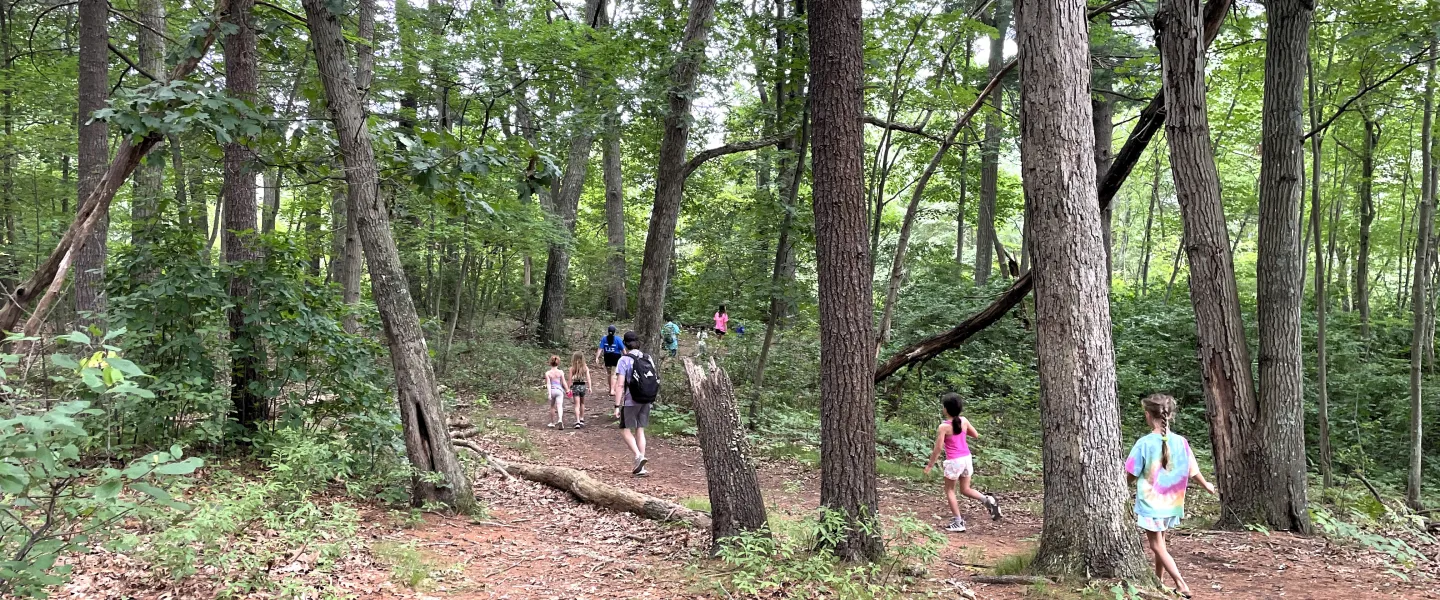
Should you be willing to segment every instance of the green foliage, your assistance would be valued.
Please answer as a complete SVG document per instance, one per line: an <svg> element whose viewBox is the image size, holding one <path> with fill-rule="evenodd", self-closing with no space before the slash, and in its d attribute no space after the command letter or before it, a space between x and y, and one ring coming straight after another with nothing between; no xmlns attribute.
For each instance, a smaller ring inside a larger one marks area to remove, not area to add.
<svg viewBox="0 0 1440 600"><path fill-rule="evenodd" d="M323 573L335 566L336 561L355 550L354 534L360 522L360 513L350 504L316 500L307 492L295 493L294 484L273 479L258 481L223 471L212 474L210 488L193 498L195 509L185 517L157 524L161 530L149 536L139 555L160 571L179 580L202 572L221 584L220 597L242 597L253 593L279 590L280 583L272 579L272 568L304 560L307 568Z"/></svg>
<svg viewBox="0 0 1440 600"><path fill-rule="evenodd" d="M48 408L35 408L7 382L5 390L15 402L6 404L4 419L0 419L0 507L0 558L0 594L13 594L23 597L45 597L47 588L64 582L72 567L57 562L97 545L117 549L133 547L133 540L119 529L122 519L156 517L169 512L184 512L190 507L172 496L182 477L193 473L203 462L197 457L184 457L180 445L141 456L122 469L84 459L103 450L103 441L91 436L85 424L104 415L87 400L63 399ZM90 397L101 403L121 398L151 395L136 383L144 374L132 363L116 355L115 351L102 349L79 361L61 354L52 357L58 366L70 368L55 377L66 397ZM77 332L61 337L76 345L91 345L90 336ZM8 372L22 361L17 354L0 355Z"/></svg>
<svg viewBox="0 0 1440 600"><path fill-rule="evenodd" d="M381 542L373 545L371 549L380 561L390 566L392 580L412 590L428 591L445 572L455 569L455 565L445 565L432 555L419 548L412 542L405 543Z"/></svg>
<svg viewBox="0 0 1440 600"><path fill-rule="evenodd" d="M722 565L717 584L726 595L736 597L822 598L831 597L877 599L908 597L913 575L938 558L945 541L933 528L910 517L892 518L884 529L887 553L883 560L863 565L844 564L825 548L843 535L844 521L839 514L821 512L819 519L777 523L772 517L771 530L745 533L724 540L716 555Z"/></svg>
<svg viewBox="0 0 1440 600"><path fill-rule="evenodd" d="M263 130L266 118L243 101L229 97L217 88L181 80L165 82L154 82L139 88L122 90L111 100L110 107L96 111L92 118L104 121L135 140L151 135L170 136L201 128L212 132L218 142L223 144L259 136Z"/></svg>

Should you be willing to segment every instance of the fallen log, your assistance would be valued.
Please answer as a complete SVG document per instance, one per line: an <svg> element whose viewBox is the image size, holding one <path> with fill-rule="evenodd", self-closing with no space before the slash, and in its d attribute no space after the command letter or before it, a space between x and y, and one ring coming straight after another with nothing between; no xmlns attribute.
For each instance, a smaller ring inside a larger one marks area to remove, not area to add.
<svg viewBox="0 0 1440 600"><path fill-rule="evenodd" d="M601 482L578 470L564 467L537 465L502 460L480 450L472 444L456 444L456 446L472 450L485 457L492 466L507 474L546 485L569 493L580 501L606 509L630 513L656 521L685 523L708 530L712 525L710 516L669 501L625 488Z"/></svg>
<svg viewBox="0 0 1440 600"><path fill-rule="evenodd" d="M927 361L946 351L960 346L973 335L989 326L1020 303L1033 287L1031 276L1027 273L1018 279L989 305L952 329L916 342L902 349L877 366L874 378L874 383L879 383L904 367ZM1126 142L1098 184L1100 209L1109 205L1145 151L1156 132L1162 128L1165 118L1164 95L1156 95L1142 111ZM1207 48L1215 38L1232 0L1207 0L1205 7L1205 19L1204 30Z"/></svg>

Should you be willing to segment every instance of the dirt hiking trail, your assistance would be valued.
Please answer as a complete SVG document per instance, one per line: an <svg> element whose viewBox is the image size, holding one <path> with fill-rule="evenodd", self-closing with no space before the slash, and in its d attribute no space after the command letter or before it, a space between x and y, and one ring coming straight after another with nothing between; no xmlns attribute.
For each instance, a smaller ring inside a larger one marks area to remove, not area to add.
<svg viewBox="0 0 1440 600"><path fill-rule="evenodd" d="M452 598L725 598L712 584L714 570L696 570L694 557L708 547L708 532L649 521L581 504L562 491L489 473L480 475L475 488L490 509L489 521L478 524L432 517L428 525L410 533L420 537L431 551L464 560ZM1191 523L1171 536L1171 548L1196 598L1440 598L1434 580L1414 569L1409 582L1392 573L1388 556L1332 543L1322 537L1303 538L1286 534L1199 530ZM497 400L487 418L510 423L505 434L482 441L496 456L580 469L598 480L678 502L707 497L702 455L694 438L649 436L649 477L632 476L632 458L612 418L609 397L592 381L585 428L550 429L536 366L536 389ZM960 587L969 587L977 597L1002 599L1052 597L1064 587L1054 585L1049 592L1018 586L975 584L969 578L986 573L1001 559L1033 549L1039 538L1041 497L1032 493L995 493L1007 513L1002 521L991 521L978 502L961 501L969 531L948 535L940 560L931 565L916 596L956 597ZM819 501L819 471L792 460L760 460L758 474L768 508L798 519L814 513ZM938 480L921 483L880 478L880 512L887 515L910 514L940 529L949 518ZM685 386L682 370L666 364L661 372L667 390ZM984 446L976 448L976 470L985 469ZM592 380L604 379L603 369L592 366ZM566 420L573 425L573 409L567 406ZM674 410L662 401L655 411ZM693 352L690 339L681 354Z"/></svg>

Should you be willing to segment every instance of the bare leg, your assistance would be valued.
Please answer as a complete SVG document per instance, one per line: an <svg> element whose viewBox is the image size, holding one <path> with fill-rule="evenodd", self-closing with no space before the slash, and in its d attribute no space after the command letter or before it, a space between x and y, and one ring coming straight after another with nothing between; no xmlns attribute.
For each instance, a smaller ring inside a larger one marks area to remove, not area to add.
<svg viewBox="0 0 1440 600"><path fill-rule="evenodd" d="M1163 533L1146 531L1146 535L1155 554L1156 559L1175 582L1179 591L1186 594L1190 591L1167 548Z"/></svg>
<svg viewBox="0 0 1440 600"><path fill-rule="evenodd" d="M584 409L584 395L577 395L574 397L575 401L574 411L575 413L575 418L577 422L583 421Z"/></svg>
<svg viewBox="0 0 1440 600"><path fill-rule="evenodd" d="M637 428L638 445L637 443L638 456L644 457L646 454L646 437L644 428Z"/></svg>
<svg viewBox="0 0 1440 600"><path fill-rule="evenodd" d="M986 496L971 487L971 476L961 476L958 481L960 493L965 496L979 501L983 504L986 500Z"/></svg>
<svg viewBox="0 0 1440 600"><path fill-rule="evenodd" d="M960 511L956 494L956 481L946 478L944 481L944 488L948 504L956 520L961 518Z"/></svg>
<svg viewBox="0 0 1440 600"><path fill-rule="evenodd" d="M643 454L641 447L637 444L637 440L632 430L627 428L622 430L622 436L636 458L640 458Z"/></svg>

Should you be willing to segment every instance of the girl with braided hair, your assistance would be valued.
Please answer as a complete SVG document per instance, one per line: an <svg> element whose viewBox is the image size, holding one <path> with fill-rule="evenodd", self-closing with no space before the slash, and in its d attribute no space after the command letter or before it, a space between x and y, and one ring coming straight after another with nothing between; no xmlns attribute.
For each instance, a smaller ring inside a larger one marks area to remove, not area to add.
<svg viewBox="0 0 1440 600"><path fill-rule="evenodd" d="M1135 509L1138 525L1145 533L1148 544L1154 554L1155 575L1161 579L1168 573L1176 584L1176 589L1183 598L1190 598L1190 592L1166 546L1164 532L1178 526L1184 515L1184 504L1187 485L1192 479L1212 494L1219 495L1214 486L1203 477L1187 439L1169 430L1176 411L1176 400L1169 395L1153 394L1142 401L1147 423L1153 431L1136 442L1125 463L1128 481L1137 485Z"/></svg>

